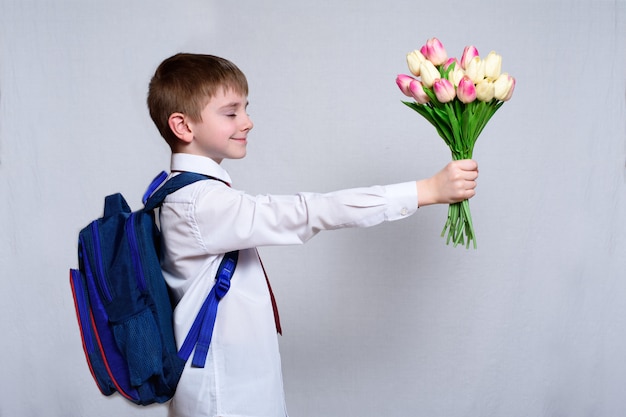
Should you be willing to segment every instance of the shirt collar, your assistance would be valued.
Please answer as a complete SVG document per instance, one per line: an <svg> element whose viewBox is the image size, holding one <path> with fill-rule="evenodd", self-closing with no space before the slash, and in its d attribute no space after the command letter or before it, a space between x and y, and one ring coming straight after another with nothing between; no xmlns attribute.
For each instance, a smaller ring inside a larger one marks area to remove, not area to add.
<svg viewBox="0 0 626 417"><path fill-rule="evenodd" d="M232 182L230 177L226 170L213 160L207 157L197 155L182 153L173 153L171 159L171 163L170 167L171 171L181 171L194 172L214 177L230 184Z"/></svg>

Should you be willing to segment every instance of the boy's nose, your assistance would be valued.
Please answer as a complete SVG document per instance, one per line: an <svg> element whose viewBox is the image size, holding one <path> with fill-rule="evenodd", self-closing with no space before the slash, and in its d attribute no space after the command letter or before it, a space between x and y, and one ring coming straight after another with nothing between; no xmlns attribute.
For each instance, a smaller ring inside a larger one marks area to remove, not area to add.
<svg viewBox="0 0 626 417"><path fill-rule="evenodd" d="M252 129L254 126L254 125L250 117L248 116L246 116L245 120L242 127L242 130L248 131Z"/></svg>

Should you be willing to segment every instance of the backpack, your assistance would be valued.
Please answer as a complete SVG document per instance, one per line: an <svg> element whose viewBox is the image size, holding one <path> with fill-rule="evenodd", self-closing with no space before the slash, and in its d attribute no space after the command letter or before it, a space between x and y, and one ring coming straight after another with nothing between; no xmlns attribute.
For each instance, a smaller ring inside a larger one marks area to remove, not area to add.
<svg viewBox="0 0 626 417"><path fill-rule="evenodd" d="M168 176L163 171L151 183L143 198L144 208L133 213L121 193L106 196L103 217L96 219L80 231L78 242L78 269L70 269L70 282L84 351L90 371L101 393L107 396L117 392L137 405L167 402L173 395L187 360L195 348L192 366L204 367L211 339L218 302L227 292L237 261L238 251L227 253L219 266L215 284L204 303L179 352L174 337L172 314L173 307L161 269L161 236L155 221L154 209L160 206L167 195L193 182L214 178L195 173L184 172L163 183Z"/></svg>

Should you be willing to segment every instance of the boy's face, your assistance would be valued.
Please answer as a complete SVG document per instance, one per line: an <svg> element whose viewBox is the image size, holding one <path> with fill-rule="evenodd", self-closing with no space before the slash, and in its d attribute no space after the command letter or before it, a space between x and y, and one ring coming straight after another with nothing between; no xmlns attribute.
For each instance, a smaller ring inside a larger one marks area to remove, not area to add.
<svg viewBox="0 0 626 417"><path fill-rule="evenodd" d="M187 124L193 135L193 140L188 149L192 153L208 157L212 159L219 164L224 159L240 159L246 156L247 134L252 129L253 124L247 113L247 97L233 91L223 89L212 97L201 112L201 121L195 122L188 120Z"/></svg>

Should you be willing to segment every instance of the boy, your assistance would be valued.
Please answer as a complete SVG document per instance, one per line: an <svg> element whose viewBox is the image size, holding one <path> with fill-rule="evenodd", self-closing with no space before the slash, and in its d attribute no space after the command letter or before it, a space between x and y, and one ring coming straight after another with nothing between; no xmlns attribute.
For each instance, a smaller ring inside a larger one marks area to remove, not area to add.
<svg viewBox="0 0 626 417"><path fill-rule="evenodd" d="M239 250L239 258L229 291L220 303L205 368L192 367L189 359L170 407L170 416L192 417L282 417L286 416L277 333L280 328L271 291L255 247L267 245L302 244L320 231L348 227L366 227L407 217L415 212L419 206L460 201L473 196L478 174L476 162L469 160L452 162L431 178L420 181L339 191L325 194L303 193L292 196L251 196L230 187L231 179L220 164L223 159L240 159L246 155L247 138L253 124L246 112L248 88L244 74L231 62L214 55L178 54L161 63L150 83L148 102L151 117L172 151L171 176L183 171L199 172L218 179L194 183L168 196L159 212L165 251L162 266L167 283L176 302L174 325L179 344L183 341L200 307L213 285L218 265L226 252Z"/></svg>

